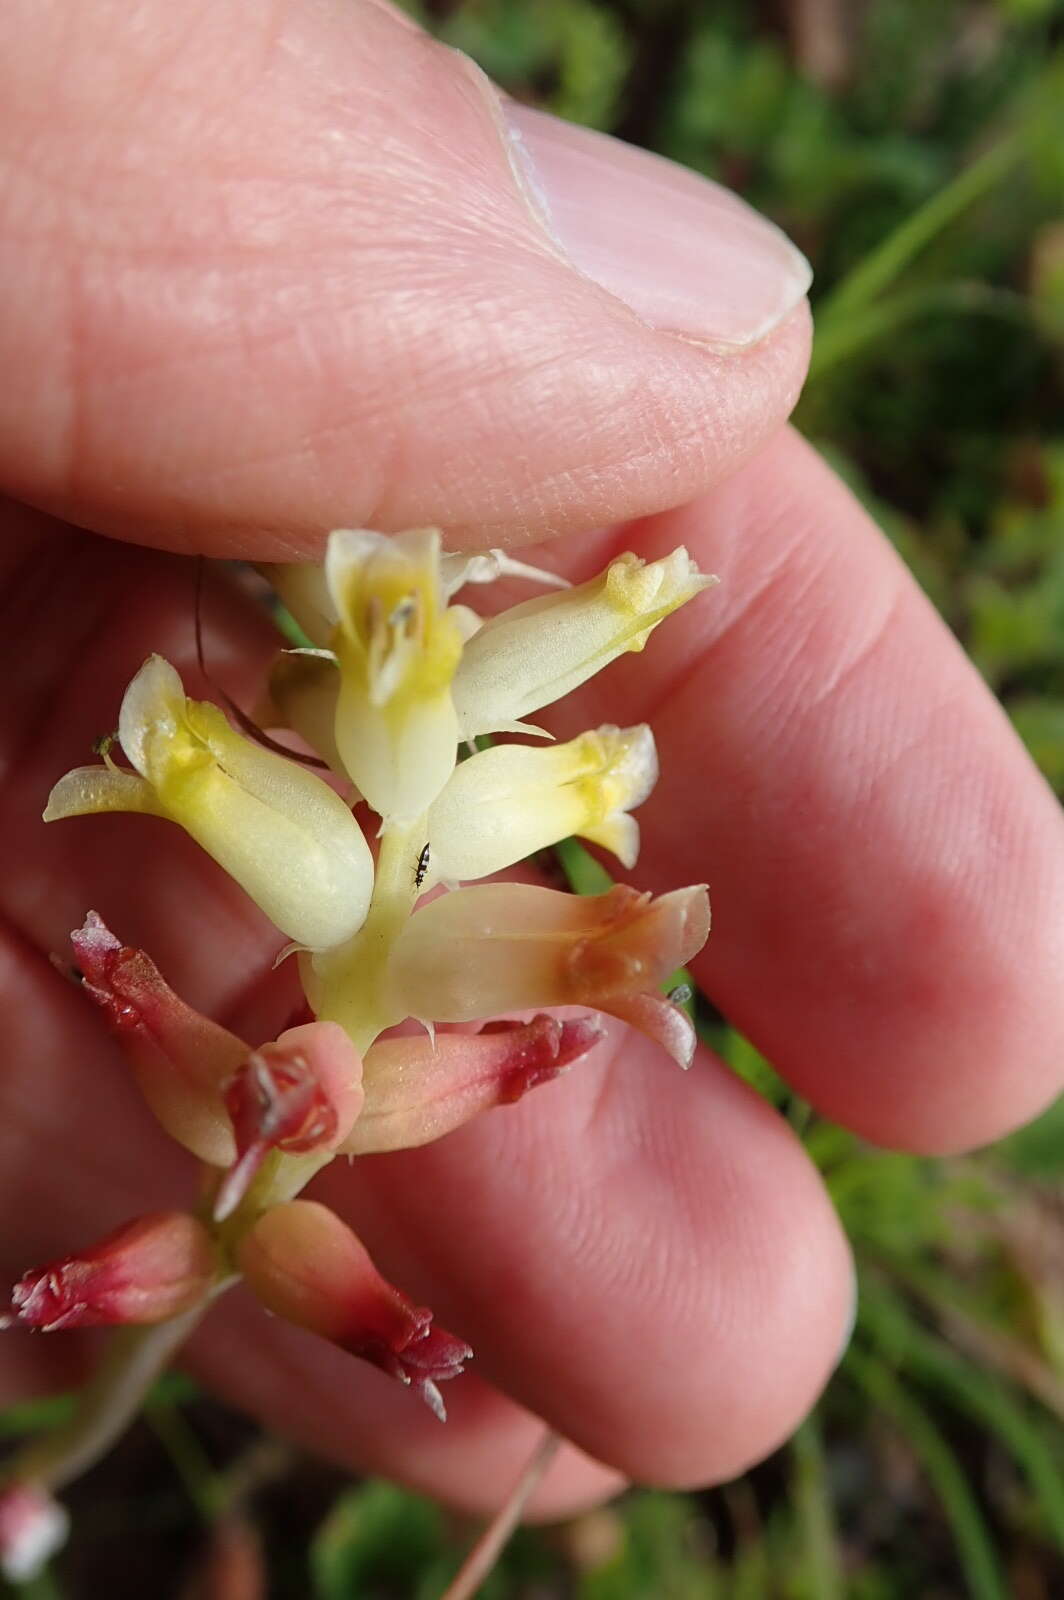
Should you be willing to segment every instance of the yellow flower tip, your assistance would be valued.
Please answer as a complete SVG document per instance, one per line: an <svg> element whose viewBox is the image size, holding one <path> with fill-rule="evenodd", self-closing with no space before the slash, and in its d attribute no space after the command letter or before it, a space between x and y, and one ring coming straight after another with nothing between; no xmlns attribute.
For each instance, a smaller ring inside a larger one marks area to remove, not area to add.
<svg viewBox="0 0 1064 1600"><path fill-rule="evenodd" d="M432 881L462 882L488 876L571 835L580 835L614 852L627 867L634 865L639 849L639 828L627 812L647 798L659 774L652 731L645 725L622 729L606 724L564 744L536 748L500 744L479 753L458 766L429 813L428 834L431 849Z"/></svg>
<svg viewBox="0 0 1064 1600"><path fill-rule="evenodd" d="M650 634L660 621L705 589L717 583L717 577L699 572L684 546L680 546L664 558L648 563L631 552L625 552L611 563L605 574L605 600L622 616L645 625L627 641L626 648L631 651L642 651Z"/></svg>
<svg viewBox="0 0 1064 1600"><path fill-rule="evenodd" d="M583 837L613 854L626 870L630 871L638 861L641 839L639 824L634 818L624 813L615 813L596 824L588 824L581 831Z"/></svg>

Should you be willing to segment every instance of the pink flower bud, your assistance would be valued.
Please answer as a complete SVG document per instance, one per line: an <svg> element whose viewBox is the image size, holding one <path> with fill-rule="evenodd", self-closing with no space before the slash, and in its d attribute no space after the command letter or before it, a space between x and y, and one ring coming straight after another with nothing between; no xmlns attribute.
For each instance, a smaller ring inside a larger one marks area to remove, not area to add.
<svg viewBox="0 0 1064 1600"><path fill-rule="evenodd" d="M43 1490L33 1483L12 1482L0 1490L0 1570L10 1583L21 1583L33 1579L65 1540L69 1524L67 1513Z"/></svg>
<svg viewBox="0 0 1064 1600"><path fill-rule="evenodd" d="M195 1218L181 1211L151 1213L123 1226L80 1255L65 1258L26 1273L12 1289L12 1315L3 1321L5 1326L22 1324L49 1332L65 1328L117 1324L150 1324L170 1318L196 1305L210 1289L218 1264L209 1234Z"/></svg>
<svg viewBox="0 0 1064 1600"><path fill-rule="evenodd" d="M226 1167L235 1157L234 1137L219 1090L248 1054L247 1044L185 1003L169 988L148 956L139 949L122 945L95 912L89 912L82 928L70 935L85 991L100 1005L122 1046L149 1107L168 1133L202 1160Z"/></svg>
<svg viewBox="0 0 1064 1600"><path fill-rule="evenodd" d="M342 1147L348 1153L363 1154L422 1145L443 1136L485 1110L517 1101L529 1090L552 1079L585 1054L601 1039L604 1030L600 1020L589 1017L563 1021L541 1013L530 1022L504 1021L490 1022L477 1034L440 1034L433 1042L423 1036L384 1039L370 1048L365 1061L366 1105Z"/></svg>
<svg viewBox="0 0 1064 1600"><path fill-rule="evenodd" d="M224 1087L223 1096L235 1137L237 1159L218 1188L214 1209L215 1221L229 1216L243 1198L266 1156L273 1150L294 1154L334 1150L348 1135L362 1106L361 1063L345 1031L333 1022L313 1022L287 1031L279 1040L250 1053Z"/></svg>
<svg viewBox="0 0 1064 1600"><path fill-rule="evenodd" d="M688 1018L656 992L667 977L700 949L709 933L709 904L704 886L691 886L656 898L623 885L597 896L580 897L522 884L501 883L466 888L444 896L416 911L397 941L387 975L395 1012L436 1021L469 1021L501 1011L547 1005L585 1005L623 1018L662 1044L685 1067L691 1062L695 1034Z"/></svg>
<svg viewBox="0 0 1064 1600"><path fill-rule="evenodd" d="M266 1212L238 1244L238 1261L249 1285L271 1312L314 1332L372 1364L401 1383L412 1386L442 1421L446 1414L437 1384L459 1375L472 1353L470 1347L444 1330L434 1327L432 1311L416 1307L379 1275L363 1245L338 1217L319 1203L297 1200Z"/></svg>

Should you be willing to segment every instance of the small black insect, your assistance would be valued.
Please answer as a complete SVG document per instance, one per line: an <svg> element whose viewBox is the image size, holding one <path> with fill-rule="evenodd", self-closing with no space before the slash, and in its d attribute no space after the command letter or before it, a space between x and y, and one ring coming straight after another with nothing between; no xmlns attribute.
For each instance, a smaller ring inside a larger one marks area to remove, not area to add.
<svg viewBox="0 0 1064 1600"><path fill-rule="evenodd" d="M420 889L427 875L430 858L430 844L426 843L420 853L415 874L415 887Z"/></svg>

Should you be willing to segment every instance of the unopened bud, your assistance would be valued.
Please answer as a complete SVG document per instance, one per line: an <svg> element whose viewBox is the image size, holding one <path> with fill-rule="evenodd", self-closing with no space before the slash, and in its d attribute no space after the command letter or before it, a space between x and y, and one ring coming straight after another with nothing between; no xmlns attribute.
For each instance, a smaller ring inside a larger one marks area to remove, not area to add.
<svg viewBox="0 0 1064 1600"><path fill-rule="evenodd" d="M401 1383L412 1386L442 1421L446 1415L438 1384L460 1374L472 1351L464 1342L434 1325L431 1311L417 1307L381 1277L359 1239L335 1214L316 1202L297 1200L267 1211L239 1243L238 1262L250 1287L271 1312L314 1332L372 1364Z"/></svg>
<svg viewBox="0 0 1064 1600"><path fill-rule="evenodd" d="M89 912L82 928L72 933L71 940L85 992L101 1007L131 1065L139 1087L154 1115L170 1136L208 1164L226 1166L233 1161L236 1147L219 1089L245 1058L249 1048L243 1041L184 1002L170 989L145 951L121 944L95 912Z"/></svg>
<svg viewBox="0 0 1064 1600"><path fill-rule="evenodd" d="M314 1022L290 1030L277 1041L250 1052L224 1088L223 1095L235 1137L236 1160L217 1191L214 1209L215 1221L229 1216L243 1198L266 1156L273 1150L293 1154L333 1150L346 1138L362 1106L361 1064L344 1030L332 1022Z"/></svg>
<svg viewBox="0 0 1064 1600"><path fill-rule="evenodd" d="M148 1324L162 1321L191 1308L204 1298L215 1276L217 1263L210 1237L199 1221L184 1212L151 1213L123 1226L80 1255L69 1256L26 1273L12 1289L12 1315L4 1321L7 1326L20 1324L50 1332L66 1328L118 1324Z"/></svg>

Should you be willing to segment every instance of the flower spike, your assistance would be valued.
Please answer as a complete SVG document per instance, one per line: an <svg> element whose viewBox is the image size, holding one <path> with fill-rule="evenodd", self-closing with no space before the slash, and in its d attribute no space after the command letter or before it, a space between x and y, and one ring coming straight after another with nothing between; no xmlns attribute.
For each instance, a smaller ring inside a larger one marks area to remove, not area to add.
<svg viewBox="0 0 1064 1600"><path fill-rule="evenodd" d="M316 1202L297 1200L266 1211L238 1244L238 1261L250 1287L271 1312L314 1332L372 1364L401 1383L413 1387L441 1422L447 1416L437 1384L459 1375L473 1352L467 1344L434 1325L432 1312L416 1306L380 1276L360 1240L335 1214Z"/></svg>

